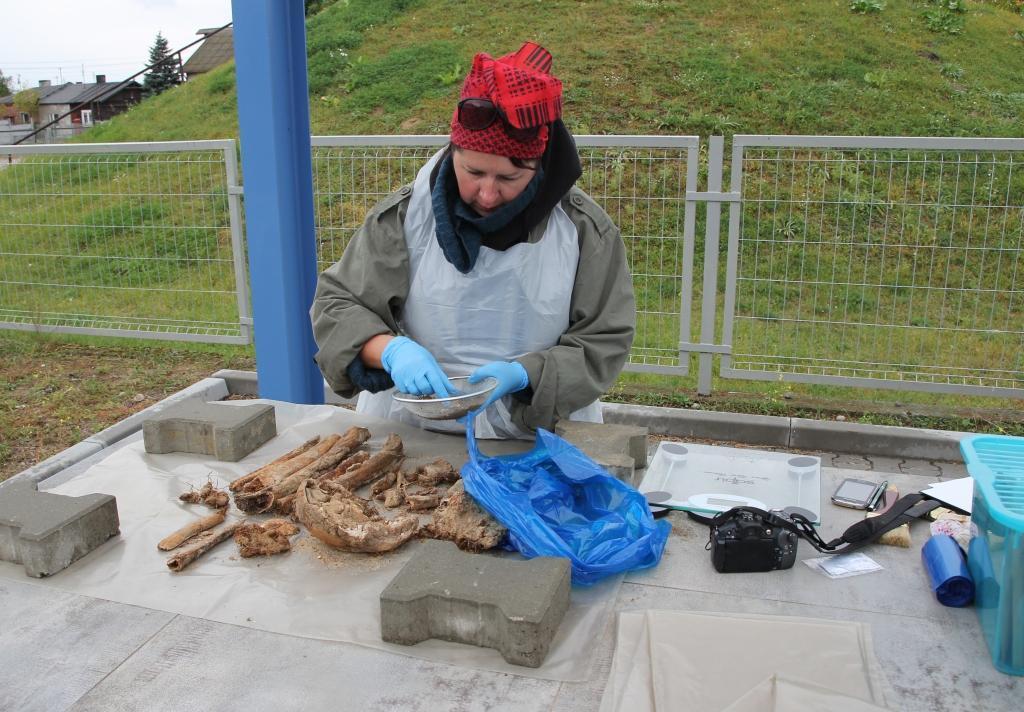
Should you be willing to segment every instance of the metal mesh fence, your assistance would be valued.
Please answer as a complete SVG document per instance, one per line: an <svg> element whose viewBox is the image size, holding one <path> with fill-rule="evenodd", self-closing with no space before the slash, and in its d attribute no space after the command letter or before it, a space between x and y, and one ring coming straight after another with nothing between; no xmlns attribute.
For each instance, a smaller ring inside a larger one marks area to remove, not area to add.
<svg viewBox="0 0 1024 712"><path fill-rule="evenodd" d="M576 139L584 170L578 185L608 212L624 238L637 300L637 331L628 369L686 373L689 350L723 354L722 376L1011 395L1024 394L1024 139L929 139L736 136L734 140L731 193L697 193L697 137L589 136ZM248 343L250 324L234 142L213 141L145 144L2 147L16 159L0 167L0 327ZM375 204L411 180L445 137L390 136L386 137L313 137L313 164L318 268L336 261ZM725 289L704 307L722 313L722 345L690 343L696 203L719 200L730 202L731 217Z"/></svg>
<svg viewBox="0 0 1024 712"><path fill-rule="evenodd" d="M346 139L339 137L314 137L312 159L318 268L321 272L340 258L347 244L376 204L402 186L413 181L417 172L442 144L442 138L423 137L419 145L385 145L345 144Z"/></svg>
<svg viewBox="0 0 1024 712"><path fill-rule="evenodd" d="M4 169L0 170L0 324L14 328L248 343L243 301L238 295L242 264L239 225L232 229L227 162L235 164L233 141L109 146L16 147L3 150ZM8 164L6 150L14 159Z"/></svg>
<svg viewBox="0 0 1024 712"><path fill-rule="evenodd" d="M684 269L685 215L688 165L696 159L697 137L676 137L653 141L627 137L576 137L584 173L577 184L602 206L622 232L632 273L637 303L637 330L629 365L684 373L687 365L680 357L681 323L689 324L690 270ZM319 269L323 270L340 257L346 245L376 203L403 185L411 182L426 160L446 142L443 137L382 137L390 145L374 145L372 137L316 137L313 141L314 194ZM692 217L689 242L692 250ZM395 146L398 138L408 142Z"/></svg>
<svg viewBox="0 0 1024 712"><path fill-rule="evenodd" d="M768 378L783 374L811 382L876 381L924 390L984 391L1024 388L1024 141L1017 150L992 150L938 140L906 147L740 146L742 179L741 225L731 257L736 265L733 312L725 316L732 353L723 375Z"/></svg>

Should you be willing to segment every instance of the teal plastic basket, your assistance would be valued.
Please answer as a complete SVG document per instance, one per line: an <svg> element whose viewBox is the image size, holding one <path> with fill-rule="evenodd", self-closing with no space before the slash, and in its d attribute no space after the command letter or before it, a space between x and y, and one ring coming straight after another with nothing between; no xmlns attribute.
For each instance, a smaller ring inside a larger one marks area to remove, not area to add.
<svg viewBox="0 0 1024 712"><path fill-rule="evenodd" d="M974 480L972 523L978 528L968 547L968 564L975 583L975 606L995 667L1002 672L1015 675L1024 675L1024 437L978 435L961 440L960 447L968 470Z"/></svg>

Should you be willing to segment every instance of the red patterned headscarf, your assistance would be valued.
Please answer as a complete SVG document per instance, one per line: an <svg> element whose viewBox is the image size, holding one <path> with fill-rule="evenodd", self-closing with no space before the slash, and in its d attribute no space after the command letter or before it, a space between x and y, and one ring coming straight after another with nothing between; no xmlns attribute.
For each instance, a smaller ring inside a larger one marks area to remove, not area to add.
<svg viewBox="0 0 1024 712"><path fill-rule="evenodd" d="M540 157L544 152L549 136L548 124L561 117L562 83L551 74L552 55L537 43L525 42L518 51L495 59L485 53L478 53L474 58L472 67L462 87L460 99L475 98L488 99L501 109L513 127L519 128L542 127L535 138L524 142L513 139L505 132L503 121L499 118L484 130L469 130L459 124L457 109L451 120L451 143L465 149L503 156L528 159Z"/></svg>

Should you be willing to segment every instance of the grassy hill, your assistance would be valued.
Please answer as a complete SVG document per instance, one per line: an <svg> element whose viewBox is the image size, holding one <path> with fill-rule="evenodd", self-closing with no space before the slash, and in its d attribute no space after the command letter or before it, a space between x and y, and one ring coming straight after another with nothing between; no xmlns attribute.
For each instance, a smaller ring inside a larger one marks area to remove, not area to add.
<svg viewBox="0 0 1024 712"><path fill-rule="evenodd" d="M547 46L555 55L555 71L566 84L566 121L576 133L662 134L815 133L834 135L1024 136L1024 21L1017 0L961 3L966 12L942 11L935 0L807 0L791 3L724 3L719 0L604 0L590 3L562 0L491 5L435 0L350 0L326 5L307 22L312 131L316 134L444 133L462 79L476 50L504 54L530 38ZM166 140L236 137L234 66L230 64L150 100L83 137L83 141Z"/></svg>

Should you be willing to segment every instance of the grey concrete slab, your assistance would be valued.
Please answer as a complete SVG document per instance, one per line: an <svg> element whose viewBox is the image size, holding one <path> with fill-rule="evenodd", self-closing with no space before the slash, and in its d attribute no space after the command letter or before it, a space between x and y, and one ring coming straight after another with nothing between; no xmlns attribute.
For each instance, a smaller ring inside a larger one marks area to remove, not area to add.
<svg viewBox="0 0 1024 712"><path fill-rule="evenodd" d="M923 460L911 460L902 460L899 466L900 471L907 474L920 475L929 478L929 481L934 481L942 476L942 469L937 463Z"/></svg>
<svg viewBox="0 0 1024 712"><path fill-rule="evenodd" d="M687 591L667 587L623 584L619 597L621 610L651 609L724 612L728 613L799 616L823 619L856 621L869 624L876 656L887 682L886 701L890 709L911 712L982 710L990 712L1012 712L1020 709L1024 693L1024 677L1005 676L992 666L974 611L970 609L950 609L950 617L937 620L824 605L765 600L761 598L731 594Z"/></svg>
<svg viewBox="0 0 1024 712"><path fill-rule="evenodd" d="M437 712L441 710L532 712L550 709L560 683L506 674L459 668L347 644L297 638L179 616L127 661L68 709L72 712L195 712L199 710L365 711Z"/></svg>
<svg viewBox="0 0 1024 712"><path fill-rule="evenodd" d="M831 466L838 468L842 468L864 470L872 470L874 467L871 459L863 456L846 453L839 453L834 455L831 462Z"/></svg>
<svg viewBox="0 0 1024 712"><path fill-rule="evenodd" d="M570 561L564 558L540 557L525 561L462 552L451 542L426 541L380 594L381 616L381 636L384 641L410 646L432 638L497 649L508 663L538 668L544 661L570 602Z"/></svg>
<svg viewBox="0 0 1024 712"><path fill-rule="evenodd" d="M59 712L66 709L114 670L173 618L173 614L114 603L60 591L52 588L0 578L0 709L13 712Z"/></svg>
<svg viewBox="0 0 1024 712"><path fill-rule="evenodd" d="M871 470L882 473L894 473L903 472L902 465L909 461L905 458L897 457L896 458L883 455L873 455L868 457L871 463Z"/></svg>
<svg viewBox="0 0 1024 712"><path fill-rule="evenodd" d="M939 479L955 479L965 477L969 475L966 465L962 462L931 461L930 463L939 469L940 475Z"/></svg>

